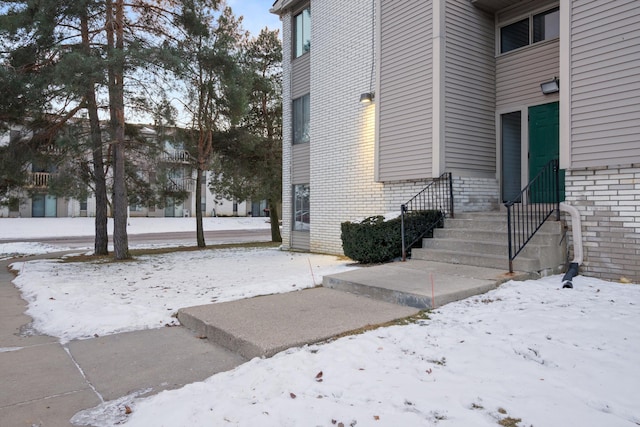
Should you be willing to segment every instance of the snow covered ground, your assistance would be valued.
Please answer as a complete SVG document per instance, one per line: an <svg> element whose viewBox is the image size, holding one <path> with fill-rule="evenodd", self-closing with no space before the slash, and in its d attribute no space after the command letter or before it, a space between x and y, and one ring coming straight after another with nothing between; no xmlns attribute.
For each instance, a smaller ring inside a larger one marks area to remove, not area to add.
<svg viewBox="0 0 640 427"><path fill-rule="evenodd" d="M140 256L130 261L114 263L96 262L61 262L57 260L43 260L13 263L11 267L20 273L14 282L29 303L27 314L34 318L33 326L36 330L59 338L64 342L75 339L135 330L160 327L177 322L172 316L179 308L246 298L258 295L287 292L320 284L323 275L348 270L347 263L332 256L284 252L276 248L241 248L230 249L178 252L159 255Z"/></svg>
<svg viewBox="0 0 640 427"><path fill-rule="evenodd" d="M37 242L2 242L1 240L10 240L65 237L94 236L95 218L0 218L0 260L10 256L31 255L48 253L67 250L71 248L61 245L44 244ZM134 218L128 220L127 232L132 235L150 233L195 231L196 225L195 218ZM207 217L202 219L204 231L225 230L236 230L269 229L270 225L265 217ZM171 243L148 245L137 245L132 243L129 248L171 246ZM113 220L108 218L108 234L113 233ZM83 249L90 249L89 246Z"/></svg>
<svg viewBox="0 0 640 427"><path fill-rule="evenodd" d="M89 421L98 426L302 426L595 426L640 426L638 387L640 383L640 286L577 276L572 289L561 289L559 275L534 281L506 283L492 292L438 308L427 319L411 325L388 327L323 344L291 349L268 359L255 359L231 371L215 375L205 381L146 398L126 397L77 414L75 421ZM273 249L229 249L138 257L135 261L119 263L61 263L54 261L17 262L13 265L21 272L15 282L29 302L29 314L34 317L36 328L65 340L135 329L158 327L175 320L169 316L180 307L212 301L225 301L258 294L291 291L319 283L322 275L348 268L345 261L326 256L288 253ZM125 416L124 404L133 410Z"/></svg>

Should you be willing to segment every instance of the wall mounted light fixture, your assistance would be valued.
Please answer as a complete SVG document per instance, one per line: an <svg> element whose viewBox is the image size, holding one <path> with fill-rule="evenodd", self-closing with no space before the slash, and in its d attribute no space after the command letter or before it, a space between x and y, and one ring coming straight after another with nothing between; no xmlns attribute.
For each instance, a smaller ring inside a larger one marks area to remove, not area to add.
<svg viewBox="0 0 640 427"><path fill-rule="evenodd" d="M362 93L360 96L360 102L364 104L367 104L373 102L374 96L374 92L365 92L367 93Z"/></svg>
<svg viewBox="0 0 640 427"><path fill-rule="evenodd" d="M555 93L559 91L559 81L557 77L554 77L554 79L550 81L546 82L544 82L540 84L542 93L546 95L547 94Z"/></svg>

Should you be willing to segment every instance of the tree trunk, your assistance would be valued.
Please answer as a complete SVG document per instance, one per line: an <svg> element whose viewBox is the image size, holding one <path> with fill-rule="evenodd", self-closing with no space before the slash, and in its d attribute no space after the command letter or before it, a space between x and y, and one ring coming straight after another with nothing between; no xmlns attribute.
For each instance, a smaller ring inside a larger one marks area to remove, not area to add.
<svg viewBox="0 0 640 427"><path fill-rule="evenodd" d="M202 178L203 172L200 166L200 162L198 162L197 170L196 187L195 195L196 201L196 224L197 242L197 246L201 248L205 248L206 246L204 235L203 224L203 216L201 200L202 196Z"/></svg>
<svg viewBox="0 0 640 427"><path fill-rule="evenodd" d="M279 216L277 210L277 204L273 203L271 199L268 199L267 201L269 208L269 214L270 218L272 242L282 242L282 239L280 231L279 222Z"/></svg>
<svg viewBox="0 0 640 427"><path fill-rule="evenodd" d="M103 145L95 92L95 82L92 77L87 83L86 95L85 93L90 127L90 139L92 151L93 163L93 176L95 192L96 206L94 252L95 255L108 255L107 211L108 199L103 154ZM88 16L84 14L81 20L81 29L83 49L88 58L91 56L91 51L88 24Z"/></svg>
<svg viewBox="0 0 640 427"><path fill-rule="evenodd" d="M107 0L107 38L110 49L109 78L109 89L110 113L113 136L113 206L114 228L113 238L115 259L120 260L131 258L128 247L127 225L128 213L128 204L125 177L125 144L124 91L123 77L124 69L124 35L123 31L124 17L124 0L115 0L115 10L112 6L112 0Z"/></svg>

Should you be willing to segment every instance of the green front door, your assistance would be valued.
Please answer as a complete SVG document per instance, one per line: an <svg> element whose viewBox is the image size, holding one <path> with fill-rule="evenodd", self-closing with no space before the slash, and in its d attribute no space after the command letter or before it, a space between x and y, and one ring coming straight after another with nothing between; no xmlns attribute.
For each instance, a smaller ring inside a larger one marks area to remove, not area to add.
<svg viewBox="0 0 640 427"><path fill-rule="evenodd" d="M529 108L529 178L530 182L552 159L559 159L559 102L554 102ZM553 188L549 188L550 186L548 180L544 181L532 188L531 197L531 201L535 203L544 202L554 202L554 195ZM559 175L560 187L560 201L564 201L565 187L565 177L564 170L561 170Z"/></svg>

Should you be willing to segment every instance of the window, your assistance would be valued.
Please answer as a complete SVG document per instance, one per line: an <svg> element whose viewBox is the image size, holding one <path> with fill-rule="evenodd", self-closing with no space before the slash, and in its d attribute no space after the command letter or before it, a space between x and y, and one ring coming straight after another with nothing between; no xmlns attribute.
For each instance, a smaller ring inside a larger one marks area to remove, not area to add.
<svg viewBox="0 0 640 427"><path fill-rule="evenodd" d="M530 16L521 20L504 26L500 28L500 53L504 53L539 42L559 37L559 8L557 7L541 13Z"/></svg>
<svg viewBox="0 0 640 427"><path fill-rule="evenodd" d="M504 53L529 45L529 18L525 19L501 28L501 53Z"/></svg>
<svg viewBox="0 0 640 427"><path fill-rule="evenodd" d="M308 184L296 184L294 187L293 204L294 206L293 231L310 231L310 188Z"/></svg>
<svg viewBox="0 0 640 427"><path fill-rule="evenodd" d="M309 93L293 101L293 144L306 143L310 141L309 133L310 115L310 98Z"/></svg>
<svg viewBox="0 0 640 427"><path fill-rule="evenodd" d="M294 17L294 58L297 58L310 50L311 27L310 16L310 9L308 7Z"/></svg>
<svg viewBox="0 0 640 427"><path fill-rule="evenodd" d="M555 8L537 15L534 15L533 20L533 43L534 43L559 37L559 8Z"/></svg>

